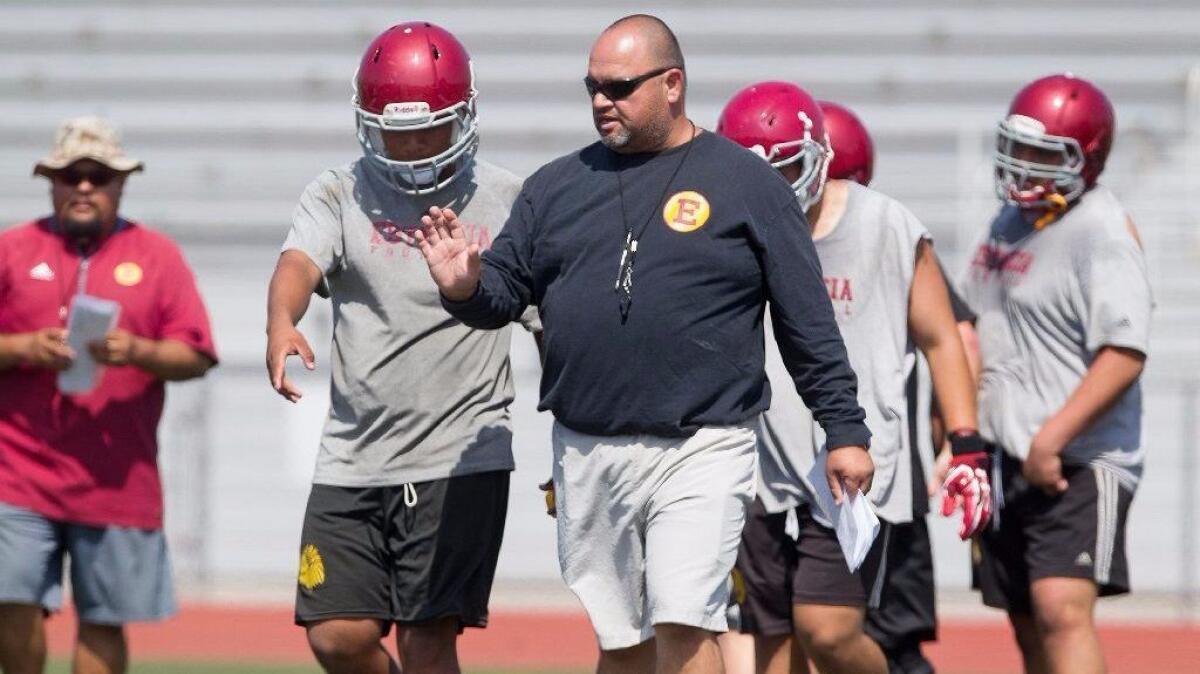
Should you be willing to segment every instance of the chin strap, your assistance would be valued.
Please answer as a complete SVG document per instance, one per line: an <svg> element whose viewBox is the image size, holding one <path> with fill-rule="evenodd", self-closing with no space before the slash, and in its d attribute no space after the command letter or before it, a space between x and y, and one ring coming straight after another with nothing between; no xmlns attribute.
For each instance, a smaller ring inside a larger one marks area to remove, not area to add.
<svg viewBox="0 0 1200 674"><path fill-rule="evenodd" d="M1046 210L1033 224L1033 228L1038 232L1055 221L1067 210L1068 202L1062 195L1055 193L1049 193L1042 198L1049 203Z"/></svg>

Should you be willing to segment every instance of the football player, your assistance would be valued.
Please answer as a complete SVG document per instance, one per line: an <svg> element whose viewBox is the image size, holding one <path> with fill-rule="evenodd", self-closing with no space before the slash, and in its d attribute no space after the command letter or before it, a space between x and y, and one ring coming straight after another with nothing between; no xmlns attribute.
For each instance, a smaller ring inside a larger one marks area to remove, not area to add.
<svg viewBox="0 0 1200 674"><path fill-rule="evenodd" d="M827 179L833 158L821 107L802 88L787 82L760 82L738 92L724 107L717 130L773 164L791 185L808 217L829 295L859 381L859 399L873 433L871 454L877 468L870 497L883 526L862 568L850 571L829 519L819 509L805 477L824 441L800 399L779 387L771 409L762 415L760 435L761 479L758 498L748 516L737 566L746 582L746 602L742 605L744 626L757 636L760 672L805 671L791 662L793 635L823 674L887 672L884 650L865 631L866 609L878 605L889 570L898 563L891 541L912 526L914 501L927 499L926 491L914 492L905 380L915 361L914 346L928 358L957 463L967 468L963 485L978 493L986 482L982 443L976 431L974 389L944 280L933 252L930 234L900 203L853 180ZM974 502L967 504L963 534L969 537L987 516ZM778 353L768 353L768 371L773 379L783 366Z"/></svg>
<svg viewBox="0 0 1200 674"><path fill-rule="evenodd" d="M314 292L332 300L334 319L331 401L303 526L295 621L305 627L313 653L327 672L397 672L380 641L395 624L400 665L409 672L457 672L456 638L464 627L483 627L505 521L512 456L509 408L513 395L509 357L510 330L476 331L447 316L411 234L431 206L457 211L473 244L486 249L500 230L522 185L517 176L475 157L478 140L475 81L468 52L450 32L424 21L391 26L367 47L357 71L353 104L363 157L321 174L304 190L270 285L267 366L273 388L292 403L302 395L284 371L286 357L299 355L307 368L314 369L313 351L297 328ZM528 314L527 327L536 327L536 318Z"/></svg>
<svg viewBox="0 0 1200 674"><path fill-rule="evenodd" d="M1126 514L1142 471L1140 376L1147 353L1152 300L1144 254L1124 208L1111 191L1098 184L1114 137L1116 116L1106 95L1091 82L1065 73L1037 79L1018 92L997 129L994 182L1002 205L976 249L961 284L964 297L977 316L983 370L979 394L981 434L994 450L999 510L995 525L983 532L974 556L974 582L987 605L1007 610L1028 671L1084 674L1104 671L1104 661L1093 621L1096 598L1130 591L1125 545Z"/></svg>
<svg viewBox="0 0 1200 674"><path fill-rule="evenodd" d="M936 602L932 552L926 516L930 512L929 501L922 494L935 495L945 478L951 453L944 445L944 427L935 402L925 390L927 375L914 369L909 374L906 385L910 458L912 465L913 518L911 523L893 525L889 555L894 561L885 581L878 606L867 610L866 632L881 645L888 660L890 674L926 674L934 670L921 651L921 642L936 640ZM828 173L829 180L846 179L868 186L873 175L874 147L869 133L858 117L846 107L829 101L819 101L833 154ZM971 360L977 353L977 339L973 325L976 318L952 286L948 286L951 308L966 350L973 378L979 370ZM925 460L933 461L934 448L944 448L938 455L936 478L931 485L926 479ZM952 495L946 503L953 508L956 504ZM928 426L923 422L927 416L931 422Z"/></svg>

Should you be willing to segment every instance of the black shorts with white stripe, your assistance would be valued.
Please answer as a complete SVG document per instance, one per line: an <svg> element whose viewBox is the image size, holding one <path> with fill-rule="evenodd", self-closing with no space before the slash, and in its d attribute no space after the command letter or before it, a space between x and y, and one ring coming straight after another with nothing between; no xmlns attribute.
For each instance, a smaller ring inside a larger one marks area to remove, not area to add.
<svg viewBox="0 0 1200 674"><path fill-rule="evenodd" d="M1101 596L1127 593L1130 589L1125 543L1125 526L1133 492L1119 483L1114 473L1099 466L1064 466L1063 473L1069 485L1064 493L1053 497L1029 485L1022 476L1019 461L1005 454L999 459L1004 498L992 525L972 544L973 586L981 591L986 605L1021 614L1031 613L1030 583L1040 579L1054 577L1093 579Z"/></svg>

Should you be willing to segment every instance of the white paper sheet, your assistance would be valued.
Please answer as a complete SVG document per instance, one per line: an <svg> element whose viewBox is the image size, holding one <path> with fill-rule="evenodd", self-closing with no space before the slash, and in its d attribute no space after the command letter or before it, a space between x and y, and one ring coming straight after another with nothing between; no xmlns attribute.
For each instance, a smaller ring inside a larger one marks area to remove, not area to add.
<svg viewBox="0 0 1200 674"><path fill-rule="evenodd" d="M853 495L844 492L843 504L837 506L825 475L828 451L820 451L817 456L815 464L807 476L819 501L816 505L835 531L844 556L851 572L855 572L863 562L880 528L880 523L864 494L858 489Z"/></svg>
<svg viewBox="0 0 1200 674"><path fill-rule="evenodd" d="M65 393L85 393L93 389L98 382L101 367L91 355L88 349L88 343L104 340L107 333L116 327L120 311L120 305L116 302L82 294L74 297L67 325L67 343L76 355L71 366L59 373L57 383L59 390Z"/></svg>

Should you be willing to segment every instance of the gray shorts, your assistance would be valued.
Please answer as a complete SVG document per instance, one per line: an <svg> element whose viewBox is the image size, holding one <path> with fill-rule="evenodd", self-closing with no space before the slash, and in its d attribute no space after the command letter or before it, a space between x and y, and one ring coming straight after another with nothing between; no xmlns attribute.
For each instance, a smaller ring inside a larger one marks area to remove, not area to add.
<svg viewBox="0 0 1200 674"><path fill-rule="evenodd" d="M41 605L46 611L57 611L62 605L64 556L70 559L72 597L80 619L88 623L110 625L165 619L176 612L166 541L162 531L119 527L99 527L50 520L33 511L0 502L0 597L0 603Z"/></svg>
<svg viewBox="0 0 1200 674"><path fill-rule="evenodd" d="M603 437L582 434L555 423L553 439L559 558L564 580L580 600L588 614L602 650L632 647L654 636L654 624L680 624L725 632L730 574L736 558L747 505L755 493L756 435L750 426L703 428L690 438L666 438L642 435Z"/></svg>

